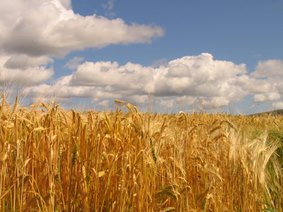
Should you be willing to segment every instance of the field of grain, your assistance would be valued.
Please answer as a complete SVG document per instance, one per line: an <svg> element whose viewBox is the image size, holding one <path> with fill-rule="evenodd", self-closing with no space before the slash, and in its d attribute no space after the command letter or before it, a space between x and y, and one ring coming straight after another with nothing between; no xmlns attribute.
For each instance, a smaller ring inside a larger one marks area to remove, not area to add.
<svg viewBox="0 0 283 212"><path fill-rule="evenodd" d="M0 108L0 211L7 211L164 211L282 211L283 207L282 149L283 135L283 118L279 116L259 116L255 117L224 115L194 114L178 113L173 115L141 113L135 106L118 101L117 111L105 112L64 110L58 105L37 104L28 108L20 106L16 101L14 105L8 105L3 98Z"/></svg>

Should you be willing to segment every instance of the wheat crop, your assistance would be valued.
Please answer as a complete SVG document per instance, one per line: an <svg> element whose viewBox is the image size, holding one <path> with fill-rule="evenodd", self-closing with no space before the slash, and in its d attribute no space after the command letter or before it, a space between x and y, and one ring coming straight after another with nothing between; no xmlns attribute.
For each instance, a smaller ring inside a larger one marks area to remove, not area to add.
<svg viewBox="0 0 283 212"><path fill-rule="evenodd" d="M283 118L268 116L258 117L236 116L217 114L164 114L142 113L133 105L119 101L120 107L115 111L107 112L63 110L59 105L42 103L28 107L21 107L16 100L15 105L9 105L3 98L0 109L0 211L7 211L164 211L277 211L282 211L283 206L282 185L282 137Z"/></svg>

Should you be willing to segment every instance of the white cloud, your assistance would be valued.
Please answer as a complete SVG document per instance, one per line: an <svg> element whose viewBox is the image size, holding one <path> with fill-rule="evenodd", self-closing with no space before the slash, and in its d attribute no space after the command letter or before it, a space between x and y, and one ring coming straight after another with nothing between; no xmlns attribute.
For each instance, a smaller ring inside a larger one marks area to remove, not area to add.
<svg viewBox="0 0 283 212"><path fill-rule="evenodd" d="M237 65L228 61L215 60L211 54L206 53L196 56L188 56L170 61L166 64L155 68L143 66L139 64L128 63L124 65L120 65L116 62L105 61L95 62L85 62L78 66L75 72L71 75L61 79L47 89L45 86L41 88L37 87L26 89L26 93L31 93L35 96L37 91L41 93L38 95L47 94L53 92L61 98L68 97L86 97L91 98L98 102L118 98L122 98L140 104L147 104L149 95L161 98L157 103L161 105L173 105L172 99L176 101L176 104L198 104L205 108L214 108L223 107L240 100L248 94L244 86L249 82L247 73L246 66L241 64Z"/></svg>
<svg viewBox="0 0 283 212"><path fill-rule="evenodd" d="M98 105L104 107L104 108L108 108L110 105L110 104L109 100L104 100L100 102L99 101Z"/></svg>
<svg viewBox="0 0 283 212"><path fill-rule="evenodd" d="M78 57L76 56L70 60L66 63L64 67L66 67L72 70L78 69L76 68L84 61L84 57Z"/></svg>
<svg viewBox="0 0 283 212"><path fill-rule="evenodd" d="M282 101L283 88L282 77L277 71L281 70L281 61L261 61L254 72L249 73L245 65L222 60L215 59L211 54L204 53L196 56L187 56L169 61L158 66L144 66L139 64L129 63L121 65L116 62L107 61L89 62L83 62L83 58L76 57L70 60L65 66L73 69L73 73L62 77L58 79L52 84L45 82L52 76L53 72L52 68L48 68L51 62L49 58L44 56L34 57L23 55L0 56L0 83L12 81L25 86L22 93L35 99L51 99L64 100L75 97L84 98L88 98L94 101L96 105L103 106L110 106L114 99L123 99L144 106L154 103L154 107L169 108L174 107L186 110L189 108L192 110L206 110L223 108L242 100L247 96L252 96L257 103L264 102L272 102L274 108L279 108Z"/></svg>
<svg viewBox="0 0 283 212"><path fill-rule="evenodd" d="M239 76L245 75L247 72L245 65L237 65L231 62L226 61L214 60L212 54L204 53L197 56L188 56L170 61L167 66L162 66L157 69L157 73L154 77L154 94L160 96L181 96L185 95L189 96L206 97L212 97L225 96L231 100L241 98L246 93L237 85Z"/></svg>
<svg viewBox="0 0 283 212"><path fill-rule="evenodd" d="M283 109L283 101L279 102L274 102L272 105L274 109Z"/></svg>
<svg viewBox="0 0 283 212"><path fill-rule="evenodd" d="M71 84L72 85L92 86L99 87L105 87L109 90L115 90L115 92L143 93L147 93L147 84L153 83L152 82L153 69L149 67L143 67L142 65L130 63L121 66L116 62L106 62L95 62L97 63L88 62L84 63L79 66L77 70L72 77Z"/></svg>
<svg viewBox="0 0 283 212"><path fill-rule="evenodd" d="M72 9L71 0L31 0L27 1L17 0L7 1L0 1L0 66L1 84L8 84L12 83L27 86L31 86L47 80L52 76L53 72L52 66L53 58L61 57L75 50L82 50L88 48L100 48L108 45L115 44L148 43L155 37L162 36L164 33L162 27L137 24L128 24L123 20L118 18L114 19L93 15L91 16L83 16L74 13ZM75 57L65 65L67 67L74 70L82 62L83 58ZM74 95L83 95L81 89L77 90L78 86L74 88ZM114 6L114 2L110 1L109 6Z"/></svg>
<svg viewBox="0 0 283 212"><path fill-rule="evenodd" d="M250 75L250 82L254 82L249 85L250 89L254 94L254 98L255 102L268 102L272 101L279 100L283 94L283 61L279 60L268 60L264 61L260 61L257 66L256 70Z"/></svg>
<svg viewBox="0 0 283 212"><path fill-rule="evenodd" d="M255 102L263 102L272 101L280 99L280 97L281 97L279 93L273 92L269 93L266 93L256 94L254 97Z"/></svg>
<svg viewBox="0 0 283 212"><path fill-rule="evenodd" d="M206 105L208 106L210 101L213 107L226 105L231 101L240 99L247 93L241 87L237 86L238 76L246 74L246 67L243 65L236 65L231 62L214 60L212 55L206 53L193 57L185 57L171 61L165 66L161 66L156 68L143 66L138 64L129 63L120 66L117 62L95 62L97 63L88 62L81 64L73 75L71 80L70 85L75 86L81 86L98 87L106 91L125 96L142 95L152 95L161 97L176 96L187 96L208 98ZM221 97L224 96L225 100Z"/></svg>
<svg viewBox="0 0 283 212"><path fill-rule="evenodd" d="M176 102L175 99L171 98L171 99L166 98L162 98L158 100L160 101L158 102L160 106L167 109L174 108L176 106Z"/></svg>
<svg viewBox="0 0 283 212"><path fill-rule="evenodd" d="M205 108L217 108L221 107L226 106L230 103L231 100L230 99L223 96L219 96L221 97L214 97L210 99L204 99L201 105L202 106Z"/></svg>
<svg viewBox="0 0 283 212"><path fill-rule="evenodd" d="M161 27L153 26L134 24L127 24L121 19L110 19L94 15L92 16L83 16L74 13L70 6L70 1L64 0L31 0L27 1L17 0L11 1L0 1L0 47L4 52L19 54L24 54L32 56L61 56L75 50L81 50L87 48L100 48L108 45L115 44L146 43L154 37L163 36L163 31Z"/></svg>
<svg viewBox="0 0 283 212"><path fill-rule="evenodd" d="M70 9L71 9L71 0L60 0L60 1L65 8Z"/></svg>
<svg viewBox="0 0 283 212"><path fill-rule="evenodd" d="M62 99L66 98L79 97L91 97L93 93L98 92L96 91L95 91L93 87L77 86L71 86L70 83L71 79L71 75L69 76L65 76L57 80L53 85L47 84L43 84L34 86L30 86L24 89L23 92L26 95L33 96L31 97L52 98L57 98Z"/></svg>
<svg viewBox="0 0 283 212"><path fill-rule="evenodd" d="M203 109L220 108L241 100L248 95L253 97L255 102L272 102L274 108L282 108L283 84L283 60L268 60L259 62L254 72L249 73L245 65L222 60L215 59L211 54L205 53L195 56L187 56L168 61L158 61L152 66L144 66L139 64L129 63L121 65L116 62L107 61L89 62L83 62L84 58L74 57L65 66L72 70L74 74L61 77L52 84L48 83L54 72L52 65L54 58L63 56L73 51L89 48L100 48L114 44L148 43L155 37L163 36L164 32L162 27L139 24L129 24L120 18L112 19L95 15L89 16L83 16L75 13L72 9L71 0L30 0L26 1L20 0L1 0L0 5L0 86L13 84L24 87L23 93L34 98L48 99L53 98L65 99L75 97L89 98L102 106L109 106L111 101L116 98L122 98L138 104L146 104L149 100L148 96L152 96L157 105L169 108L180 105L194 105L193 107ZM106 4L106 9L112 11L115 5L115 0L109 0Z"/></svg>
<svg viewBox="0 0 283 212"><path fill-rule="evenodd" d="M29 58L28 56L26 61L22 60L23 58L15 56L10 57L4 56L0 56L0 84L4 84L8 86L10 85L25 86L33 85L41 83L47 80L52 76L54 72L52 68L48 68L42 65L38 65L38 63L45 61L45 63L47 59L43 57L37 58ZM22 69L19 65L23 65Z"/></svg>
<svg viewBox="0 0 283 212"><path fill-rule="evenodd" d="M260 61L257 66L256 70L253 74L253 76L257 77L268 78L275 80L277 79L281 80L283 76L283 61L279 60L268 60L264 61Z"/></svg>
<svg viewBox="0 0 283 212"><path fill-rule="evenodd" d="M54 61L50 58L45 56L36 57L32 57L25 55L11 55L5 64L5 67L11 69L20 69L24 70L32 67L39 66L44 66L53 62Z"/></svg>

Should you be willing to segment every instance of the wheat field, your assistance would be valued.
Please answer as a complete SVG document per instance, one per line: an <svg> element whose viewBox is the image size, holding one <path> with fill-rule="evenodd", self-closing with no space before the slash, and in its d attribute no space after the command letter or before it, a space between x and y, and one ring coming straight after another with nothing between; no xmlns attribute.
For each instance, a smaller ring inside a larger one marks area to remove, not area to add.
<svg viewBox="0 0 283 212"><path fill-rule="evenodd" d="M0 211L7 211L164 211L283 211L282 177L283 153L283 118L279 116L236 116L221 114L189 114L182 112L178 114L164 114L142 113L134 105L117 100L117 111L106 112L66 110L55 104L36 104L29 107L21 107L16 99L15 103L10 105L2 98L0 108Z"/></svg>

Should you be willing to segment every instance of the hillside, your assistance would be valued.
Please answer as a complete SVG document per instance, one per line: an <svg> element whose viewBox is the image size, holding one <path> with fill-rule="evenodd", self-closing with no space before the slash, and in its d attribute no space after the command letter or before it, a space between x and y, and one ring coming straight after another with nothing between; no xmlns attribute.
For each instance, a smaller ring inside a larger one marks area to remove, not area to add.
<svg viewBox="0 0 283 212"><path fill-rule="evenodd" d="M255 116L253 115L257 116L266 115L283 115L283 109L279 109L281 110L276 110L270 111L259 113L251 114L251 116Z"/></svg>

